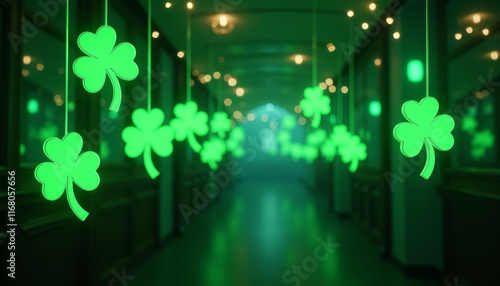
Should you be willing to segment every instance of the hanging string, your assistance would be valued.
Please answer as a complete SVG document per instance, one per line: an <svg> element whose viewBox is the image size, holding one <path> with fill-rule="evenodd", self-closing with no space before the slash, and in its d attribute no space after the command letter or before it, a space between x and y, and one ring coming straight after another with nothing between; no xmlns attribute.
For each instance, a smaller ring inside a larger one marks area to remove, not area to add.
<svg viewBox="0 0 500 286"><path fill-rule="evenodd" d="M69 66L69 0L67 0L66 7L66 29L65 50L66 48L65 55L65 135L68 134L68 126L69 110L68 105L69 107L68 97L69 99L69 90L68 86L69 78L69 74L68 70Z"/></svg>
<svg viewBox="0 0 500 286"><path fill-rule="evenodd" d="M187 33L186 54L186 97L187 101L191 101L191 15L190 10L188 7L187 14Z"/></svg>
<svg viewBox="0 0 500 286"><path fill-rule="evenodd" d="M355 95L354 91L355 87L354 82L354 49L353 51L349 58L350 59L349 66L349 90L348 94L349 98L349 124L351 132L355 132L355 105L354 107L355 99ZM350 17L349 24L350 24L349 31L349 37L350 47L353 47L353 22L352 17Z"/></svg>
<svg viewBox="0 0 500 286"><path fill-rule="evenodd" d="M313 1L312 33L312 57L313 55L312 64L312 87L316 86L318 81L317 80L317 0Z"/></svg>
<svg viewBox="0 0 500 286"><path fill-rule="evenodd" d="M337 121L339 125L343 124L343 97L341 93L342 79L342 71L341 58L341 54L337 53L337 104L337 111L338 117Z"/></svg>
<svg viewBox="0 0 500 286"><path fill-rule="evenodd" d="M108 23L108 0L105 0L105 24L107 27Z"/></svg>
<svg viewBox="0 0 500 286"><path fill-rule="evenodd" d="M215 78L213 78L213 67L214 49L213 40L211 36L209 38L209 49L208 68L208 73L212 78L215 82ZM212 100L210 100L210 105L212 108Z"/></svg>
<svg viewBox="0 0 500 286"><path fill-rule="evenodd" d="M430 91L429 72L429 6L428 0L426 0L426 97L429 97Z"/></svg>
<svg viewBox="0 0 500 286"><path fill-rule="evenodd" d="M148 82L147 97L148 95L147 102L147 106L149 112L151 109L151 55L152 51L151 44L152 33L151 24L151 0L148 0L148 60L147 64L148 74Z"/></svg>

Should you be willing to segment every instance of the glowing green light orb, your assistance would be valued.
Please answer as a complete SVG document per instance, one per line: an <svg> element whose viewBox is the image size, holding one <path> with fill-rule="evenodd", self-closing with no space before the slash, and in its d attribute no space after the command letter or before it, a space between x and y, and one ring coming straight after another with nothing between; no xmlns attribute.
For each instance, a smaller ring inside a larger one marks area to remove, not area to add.
<svg viewBox="0 0 500 286"><path fill-rule="evenodd" d="M369 112L371 116L378 117L381 113L381 106L380 102L376 100L369 103Z"/></svg>
<svg viewBox="0 0 500 286"><path fill-rule="evenodd" d="M415 83L421 82L423 80L424 74L424 67L422 61L418 60L410 60L412 61L408 62L407 69L407 76L409 81Z"/></svg>
<svg viewBox="0 0 500 286"><path fill-rule="evenodd" d="M35 99L30 99L27 104L27 108L29 113L32 114L34 114L38 112L39 108L39 104L37 100Z"/></svg>

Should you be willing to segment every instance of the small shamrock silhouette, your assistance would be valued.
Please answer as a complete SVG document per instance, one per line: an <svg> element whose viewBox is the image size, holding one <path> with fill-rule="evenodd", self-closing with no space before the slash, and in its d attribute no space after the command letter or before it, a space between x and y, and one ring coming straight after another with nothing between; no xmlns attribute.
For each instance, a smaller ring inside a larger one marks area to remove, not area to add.
<svg viewBox="0 0 500 286"><path fill-rule="evenodd" d="M462 130L471 134L474 132L477 127L478 123L474 116L469 115L465 117L464 116L461 128Z"/></svg>
<svg viewBox="0 0 500 286"><path fill-rule="evenodd" d="M203 143L203 147L200 153L201 162L208 163L212 170L218 170L218 162L222 161L223 157L226 152L226 146L224 141L218 137L213 137Z"/></svg>
<svg viewBox="0 0 500 286"><path fill-rule="evenodd" d="M277 140L280 144L281 148L280 147L281 153L281 155L285 156L285 155L289 153L290 146L291 136L290 132L287 130L283 130L279 131L277 136Z"/></svg>
<svg viewBox="0 0 500 286"><path fill-rule="evenodd" d="M201 152L202 147L196 139L195 135L202 136L206 135L209 129L207 124L208 120L208 115L202 111L198 111L198 106L196 102L192 101L189 101L184 104L180 103L175 106L173 111L176 117L171 120L170 124L175 133L175 140L180 141L187 140L192 149L197 153Z"/></svg>
<svg viewBox="0 0 500 286"><path fill-rule="evenodd" d="M474 133L474 135L472 141L472 145L473 147L471 151L471 155L477 160L480 159L485 156L486 152L486 149L493 148L494 145L495 137L490 130L485 130L483 131Z"/></svg>
<svg viewBox="0 0 500 286"><path fill-rule="evenodd" d="M311 164L318 156L318 149L316 146L306 145L302 147L302 155L308 164Z"/></svg>
<svg viewBox="0 0 500 286"><path fill-rule="evenodd" d="M245 151L241 145L241 144L245 139L245 135L244 130L240 127L234 127L229 134L227 141L226 140L227 151L230 151L233 155L234 157L239 158L243 157L245 153Z"/></svg>
<svg viewBox="0 0 500 286"><path fill-rule="evenodd" d="M282 126L286 129L290 130L296 127L297 121L295 117L291 115L285 115L282 121Z"/></svg>
<svg viewBox="0 0 500 286"><path fill-rule="evenodd" d="M324 142L320 149L322 156L323 156L327 159L326 160L331 162L334 158L337 152L336 147L336 145L331 138L330 138L325 141Z"/></svg>
<svg viewBox="0 0 500 286"><path fill-rule="evenodd" d="M341 145L349 139L351 135L349 131L348 133L347 127L344 125L337 125L333 127L332 132L330 135L330 137L333 143L337 146Z"/></svg>
<svg viewBox="0 0 500 286"><path fill-rule="evenodd" d="M357 169L360 161L365 160L367 156L367 151L366 153L367 148L366 144L362 143L360 137L356 135L351 135L343 144L339 146L338 153L340 154L343 163L350 163L349 170L353 174Z"/></svg>
<svg viewBox="0 0 500 286"><path fill-rule="evenodd" d="M80 220L84 221L87 217L89 213L82 208L76 199L73 188L73 182L77 184L82 190L91 191L98 187L100 180L97 170L100 164L100 157L94 152L85 152L80 155L83 145L83 138L77 133L71 132L64 136L62 140L55 138L50 138L46 140L43 146L44 154L53 162L47 162L39 164L35 170L35 177L42 185L42 194L47 200L54 201L60 198L66 189L68 202L73 212Z"/></svg>
<svg viewBox="0 0 500 286"><path fill-rule="evenodd" d="M213 117L210 121L210 125L211 129L212 132L217 133L220 138L225 138L227 132L231 130L231 121L228 117L227 113L223 112L214 112Z"/></svg>
<svg viewBox="0 0 500 286"><path fill-rule="evenodd" d="M122 133L122 138L126 144L125 147L125 152L128 157L132 158L136 158L143 154L145 167L147 172L152 179L154 179L160 174L153 163L151 153L152 150L161 157L167 157L172 153L173 149L172 141L174 137L172 129L168 126L163 126L165 116L162 110L157 108L148 111L144 109L136 109L132 114L132 121L136 127L132 126L129 126L124 129Z"/></svg>
<svg viewBox="0 0 500 286"><path fill-rule="evenodd" d="M303 150L303 148L301 144L297 143L292 143L290 146L290 152L291 156L294 161L297 161L302 158Z"/></svg>
<svg viewBox="0 0 500 286"><path fill-rule="evenodd" d="M83 85L86 90L91 93L95 93L101 90L105 82L107 73L113 88L113 95L111 104L109 109L115 112L118 112L121 102L122 93L118 77L124 80L131 81L137 77L139 70L137 64L133 61L136 55L136 51L133 45L129 43L122 43L114 47L116 40L116 32L111 26L101 26L95 34L88 32L84 32L79 36L77 41L80 48L87 56L83 56L76 59L73 65L74 74L83 79Z"/></svg>
<svg viewBox="0 0 500 286"><path fill-rule="evenodd" d="M438 101L432 97L427 97L418 102L411 100L404 103L402 107L403 116L411 123L406 122L400 123L395 126L393 133L395 139L401 143L400 147L402 154L408 157L413 157L420 153L421 149L425 144L427 160L423 170L420 175L427 180L432 173L435 165L435 157L434 148L443 151L450 150L454 144L454 139L451 133L455 124L453 118L448 115L441 115L436 117L439 107Z"/></svg>
<svg viewBox="0 0 500 286"><path fill-rule="evenodd" d="M331 111L330 104L330 97L323 95L323 90L318 86L314 87L309 87L304 90L304 98L300 102L300 107L302 108L303 112L306 117L313 117L312 127L317 128L319 127L321 120L321 115L327 115Z"/></svg>
<svg viewBox="0 0 500 286"><path fill-rule="evenodd" d="M321 129L318 129L313 132L308 134L306 138L306 143L311 146L320 146L326 139L327 135L325 130Z"/></svg>

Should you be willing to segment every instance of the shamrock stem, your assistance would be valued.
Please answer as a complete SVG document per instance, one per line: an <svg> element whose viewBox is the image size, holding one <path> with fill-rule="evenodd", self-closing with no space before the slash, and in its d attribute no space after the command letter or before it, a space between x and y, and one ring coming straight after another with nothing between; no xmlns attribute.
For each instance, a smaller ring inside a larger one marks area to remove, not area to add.
<svg viewBox="0 0 500 286"><path fill-rule="evenodd" d="M144 158L144 164L147 172L149 176L153 179L154 179L160 174L159 172L154 165L152 160L151 151L151 146L149 142L146 146L143 154Z"/></svg>
<svg viewBox="0 0 500 286"><path fill-rule="evenodd" d="M68 177L67 182L67 187L66 192L68 201L71 208L75 215L83 222L86 218L90 214L86 211L81 207L76 199L73 188L73 182L71 177Z"/></svg>
<svg viewBox="0 0 500 286"><path fill-rule="evenodd" d="M435 154L434 149L432 146L432 144L428 138L426 138L424 142L424 144L426 148L426 163L420 175L422 177L425 179L429 179L429 178L433 171L435 166Z"/></svg>
<svg viewBox="0 0 500 286"><path fill-rule="evenodd" d="M216 162L212 160L210 162L209 160L209 165L211 169L215 171L216 170L218 169L218 166Z"/></svg>
<svg viewBox="0 0 500 286"><path fill-rule="evenodd" d="M114 72L109 69L106 69L106 73L107 73L110 79L113 89L113 95L111 103L109 110L116 112L118 112L119 108L120 108L122 96L121 87L119 83L118 79Z"/></svg>
<svg viewBox="0 0 500 286"><path fill-rule="evenodd" d="M189 144L193 150L194 152L199 153L201 151L202 147L198 142L196 139L196 138L192 132L189 132L187 139L187 140Z"/></svg>
<svg viewBox="0 0 500 286"><path fill-rule="evenodd" d="M321 114L318 112L317 111L314 115L312 125L311 123L312 127L317 128L319 127L321 120Z"/></svg>
<svg viewBox="0 0 500 286"><path fill-rule="evenodd" d="M349 171L352 173L356 172L357 169L359 165L359 160L357 158L353 158L351 161L351 163L349 167Z"/></svg>

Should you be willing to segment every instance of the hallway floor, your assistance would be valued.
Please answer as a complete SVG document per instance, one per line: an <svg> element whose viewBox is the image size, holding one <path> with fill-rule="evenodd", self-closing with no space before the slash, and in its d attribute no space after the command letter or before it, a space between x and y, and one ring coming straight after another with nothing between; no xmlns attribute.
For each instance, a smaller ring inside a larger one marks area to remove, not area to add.
<svg viewBox="0 0 500 286"><path fill-rule="evenodd" d="M432 280L407 278L402 275L391 262L382 260L379 255L377 247L358 227L348 220L341 220L329 213L325 202L316 198L300 184L288 184L268 182L263 183L251 182L239 184L237 190L222 193L221 200L202 210L198 216L194 215L184 234L169 241L166 246L153 254L130 275L136 276L128 285L210 285L218 286L231 285L235 286L256 285L321 285L364 286L368 285L401 286L442 285Z"/></svg>

